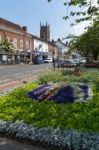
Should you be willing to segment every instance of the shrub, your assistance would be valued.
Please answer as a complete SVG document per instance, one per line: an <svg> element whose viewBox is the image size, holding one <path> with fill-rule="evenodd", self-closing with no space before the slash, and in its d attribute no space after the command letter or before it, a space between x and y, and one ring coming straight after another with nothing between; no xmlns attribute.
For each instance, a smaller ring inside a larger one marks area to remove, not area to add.
<svg viewBox="0 0 99 150"><path fill-rule="evenodd" d="M99 148L99 133L83 133L76 130L63 130L59 128L53 129L55 128L50 127L46 127L42 128L34 127L30 125L26 124L22 121L18 121L14 122L8 121L8 122L0 120L0 133L14 134L17 137L23 139L27 139L33 142L37 142L38 143L48 144L50 146L56 147L59 149L57 150L62 150L62 148L72 150L98 150Z"/></svg>
<svg viewBox="0 0 99 150"><path fill-rule="evenodd" d="M41 84L51 82L55 82L53 83L58 82L64 82L65 81L66 83L66 77L61 74L61 72L54 71L56 72L51 72L44 75L39 78L39 83Z"/></svg>

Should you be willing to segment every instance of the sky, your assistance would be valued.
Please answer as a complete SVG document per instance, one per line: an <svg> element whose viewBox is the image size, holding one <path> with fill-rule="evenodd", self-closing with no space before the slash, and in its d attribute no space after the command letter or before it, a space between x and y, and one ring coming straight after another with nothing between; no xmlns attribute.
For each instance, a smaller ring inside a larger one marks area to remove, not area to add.
<svg viewBox="0 0 99 150"><path fill-rule="evenodd" d="M71 19L67 21L63 20L63 16L67 15L66 14L66 9L64 5L63 4L65 0L52 0L51 4L46 1L48 0L0 0L0 17L8 20L22 26L27 26L28 28L28 32L34 35L39 36L40 32L40 21L42 24L46 24L46 21L49 25L50 23L50 31L51 39L57 40L57 38L61 38L60 39L65 37L69 35L67 34L74 34L78 35L84 32L85 23L80 24L75 27L70 27L70 22L71 24L73 20L71 20Z"/></svg>

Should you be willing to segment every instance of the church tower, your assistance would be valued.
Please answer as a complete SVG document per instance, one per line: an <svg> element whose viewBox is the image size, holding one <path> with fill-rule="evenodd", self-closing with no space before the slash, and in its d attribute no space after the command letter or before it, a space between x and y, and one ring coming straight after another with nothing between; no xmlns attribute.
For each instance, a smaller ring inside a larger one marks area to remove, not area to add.
<svg viewBox="0 0 99 150"><path fill-rule="evenodd" d="M50 25L47 24L47 21L45 26L44 24L43 26L40 22L40 38L46 41L50 41Z"/></svg>

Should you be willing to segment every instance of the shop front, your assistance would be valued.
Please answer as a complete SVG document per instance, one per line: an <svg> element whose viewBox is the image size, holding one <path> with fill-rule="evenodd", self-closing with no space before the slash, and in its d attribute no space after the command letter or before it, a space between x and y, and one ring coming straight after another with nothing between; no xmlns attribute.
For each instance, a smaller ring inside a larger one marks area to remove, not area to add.
<svg viewBox="0 0 99 150"><path fill-rule="evenodd" d="M48 59L48 53L47 52L43 52L38 50L33 50L32 52L33 56L33 60L32 58L34 64L39 64L44 63L44 61L47 57Z"/></svg>
<svg viewBox="0 0 99 150"><path fill-rule="evenodd" d="M8 53L0 53L0 65L12 65L14 62L13 57L14 56Z"/></svg>

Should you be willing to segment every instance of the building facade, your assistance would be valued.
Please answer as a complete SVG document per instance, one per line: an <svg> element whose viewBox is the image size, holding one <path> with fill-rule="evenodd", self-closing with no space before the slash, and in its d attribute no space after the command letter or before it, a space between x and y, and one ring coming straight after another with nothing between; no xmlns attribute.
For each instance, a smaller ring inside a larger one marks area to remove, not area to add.
<svg viewBox="0 0 99 150"><path fill-rule="evenodd" d="M9 41L10 42L14 45L16 50L16 55L15 53L14 59L10 54L4 53L3 53L1 49L0 53L1 57L0 57L2 61L2 62L6 63L10 63L9 60L11 60L15 62L16 63L24 62L27 63L24 61L28 61L28 58L30 58L30 54L33 48L32 39L32 34L31 36L28 32L27 34L27 27L22 27L18 25L4 19L0 18L0 40L1 42L5 40L6 37Z"/></svg>
<svg viewBox="0 0 99 150"><path fill-rule="evenodd" d="M68 47L67 42L66 44L64 43L59 39L55 42L55 45L57 45L57 54L56 54L58 58L58 59L62 59L66 58L66 54L68 51L69 50Z"/></svg>
<svg viewBox="0 0 99 150"><path fill-rule="evenodd" d="M40 37L34 36L33 37L33 45L32 58L33 62L37 61L37 60L41 62L45 62L44 61L48 56L48 42L46 42L46 41L41 39Z"/></svg>
<svg viewBox="0 0 99 150"><path fill-rule="evenodd" d="M25 26L22 27L19 25L4 19L0 18L0 40L1 44L6 38L15 46L16 51L14 56L13 56L9 53L7 53L0 49L0 63L4 64L19 63L33 63L34 57L38 55L39 55L40 58L44 59L50 56L55 46L53 46L52 42L48 41L50 37L50 35L46 32L41 31L46 38L42 38L41 34L40 35L41 37L38 37L29 33L28 34L27 27ZM47 25L46 26L47 28Z"/></svg>

